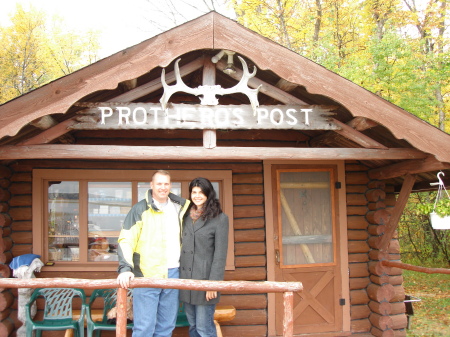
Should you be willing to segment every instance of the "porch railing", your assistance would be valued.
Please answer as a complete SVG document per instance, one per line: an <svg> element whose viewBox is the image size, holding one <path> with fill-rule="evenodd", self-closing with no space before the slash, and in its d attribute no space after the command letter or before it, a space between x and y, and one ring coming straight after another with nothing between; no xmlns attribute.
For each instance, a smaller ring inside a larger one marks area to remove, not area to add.
<svg viewBox="0 0 450 337"><path fill-rule="evenodd" d="M275 282L267 281L263 282L243 281L215 281L172 279L135 278L131 283L131 288L160 288L183 289L209 291L227 291L253 293L283 293L284 314L283 319L283 336L288 337L293 337L293 293L302 291L303 287L301 282ZM100 279L96 280L86 279L62 278L46 278L22 279L0 278L0 288L69 288L98 289L117 288L118 285L116 279ZM127 320L126 315L127 304L126 297L127 293L126 289L118 288L117 302L116 337L121 337L126 335L126 324Z"/></svg>

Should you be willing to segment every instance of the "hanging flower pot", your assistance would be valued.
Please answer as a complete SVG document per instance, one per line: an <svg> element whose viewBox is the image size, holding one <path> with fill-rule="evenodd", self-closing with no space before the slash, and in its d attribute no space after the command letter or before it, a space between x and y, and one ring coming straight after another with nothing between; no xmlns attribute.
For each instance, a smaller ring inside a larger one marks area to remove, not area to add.
<svg viewBox="0 0 450 337"><path fill-rule="evenodd" d="M437 176L439 181L438 183L433 183L439 185L438 190L437 196L433 206L432 212L430 214L430 221L433 229L450 229L450 196L446 189L443 181L440 176L445 174L443 172L439 172Z"/></svg>
<svg viewBox="0 0 450 337"><path fill-rule="evenodd" d="M433 228L434 229L450 229L450 215L445 216L441 217L440 215L435 212L431 212L433 213L430 213L430 221Z"/></svg>

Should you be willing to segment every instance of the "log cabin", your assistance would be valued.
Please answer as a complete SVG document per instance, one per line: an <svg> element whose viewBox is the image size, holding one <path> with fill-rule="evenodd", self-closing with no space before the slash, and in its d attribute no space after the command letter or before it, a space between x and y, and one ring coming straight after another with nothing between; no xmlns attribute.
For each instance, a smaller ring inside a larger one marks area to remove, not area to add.
<svg viewBox="0 0 450 337"><path fill-rule="evenodd" d="M14 257L30 253L39 254L45 265L36 277L99 279L115 278L117 266L117 236L126 213L148 188L151 175L157 169L170 170L174 192L187 197L187 186L191 179L201 175L213 181L224 210L230 217L229 247L225 279L255 281L301 281L305 290L294 295L294 336L406 336L405 294L401 269L383 266L382 261L401 261L400 248L396 233L396 227L410 192L429 188L439 170L450 176L450 135L346 79L215 12L211 12L65 76L0 106L0 207L0 273L3 278L12 277L9 264ZM236 318L222 325L222 335L229 337L281 336L282 298L277 294L224 293L220 303L236 307ZM2 289L0 300L0 337L12 336L21 323L17 318L17 290ZM185 331L177 329L174 336L186 335ZM54 331L47 336L63 336Z"/></svg>

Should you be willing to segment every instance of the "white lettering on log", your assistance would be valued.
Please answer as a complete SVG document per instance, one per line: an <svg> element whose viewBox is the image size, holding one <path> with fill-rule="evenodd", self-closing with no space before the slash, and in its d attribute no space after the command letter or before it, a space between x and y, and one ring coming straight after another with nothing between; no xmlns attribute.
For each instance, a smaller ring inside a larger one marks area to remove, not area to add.
<svg viewBox="0 0 450 337"><path fill-rule="evenodd" d="M253 108L240 105L224 105L212 107L182 104L172 104L164 110L157 103L131 103L124 106L110 106L93 107L82 112L87 115L98 115L97 124L92 120L82 120L71 128L78 129L179 129L283 129L327 130L340 129L328 116L333 115L329 107L286 105L263 106L256 108L256 115L253 115Z"/></svg>
<svg viewBox="0 0 450 337"><path fill-rule="evenodd" d="M119 113L119 125L120 125L124 124L122 122L124 118L125 120L125 124L129 125L129 117L131 113L131 109L128 107L117 107L117 109Z"/></svg>
<svg viewBox="0 0 450 337"><path fill-rule="evenodd" d="M110 117L113 115L113 111L112 108L108 107L99 107L99 108L101 112L101 124L105 124L105 118ZM108 111L108 113L105 112Z"/></svg>
<svg viewBox="0 0 450 337"><path fill-rule="evenodd" d="M147 123L147 114L146 110L142 107L137 107L137 108L133 110L133 123L134 123L138 125L143 125ZM142 115L141 119L143 120L139 121L138 117L137 119L137 114L139 111L141 116Z"/></svg>

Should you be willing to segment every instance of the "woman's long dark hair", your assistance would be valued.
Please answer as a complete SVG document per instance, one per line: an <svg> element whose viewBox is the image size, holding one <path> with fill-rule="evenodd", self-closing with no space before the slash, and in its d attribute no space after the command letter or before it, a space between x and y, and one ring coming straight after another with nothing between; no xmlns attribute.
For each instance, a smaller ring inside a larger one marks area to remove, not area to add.
<svg viewBox="0 0 450 337"><path fill-rule="evenodd" d="M220 203L216 196L216 193L210 181L206 178L198 177L191 181L189 188L189 198L192 203L190 207L196 207L192 201L191 194L193 187L199 187L202 191L202 192L207 198L204 205L204 211L201 217L204 220L208 220L213 218L219 215L222 211Z"/></svg>

